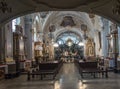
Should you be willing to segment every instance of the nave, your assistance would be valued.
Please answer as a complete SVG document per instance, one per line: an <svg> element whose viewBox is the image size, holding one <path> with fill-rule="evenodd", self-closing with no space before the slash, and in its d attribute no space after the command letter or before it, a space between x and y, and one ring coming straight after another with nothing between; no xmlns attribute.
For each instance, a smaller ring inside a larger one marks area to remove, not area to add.
<svg viewBox="0 0 120 89"><path fill-rule="evenodd" d="M90 79L92 78L86 79L88 78L82 79L81 78L79 74L78 70L75 64L73 63L64 63L61 69L60 70L59 74L56 76L55 80L46 80L48 79L41 80L38 78L39 79L35 79L28 81L27 80L27 76L24 74L19 77L7 80L1 80L0 83L0 89L120 89L120 74L116 74L112 72L109 72L109 78L105 79L107 78L97 78L93 79L95 78Z"/></svg>
<svg viewBox="0 0 120 89"><path fill-rule="evenodd" d="M115 89L120 89L120 0L50 0L0 0L0 89Z"/></svg>

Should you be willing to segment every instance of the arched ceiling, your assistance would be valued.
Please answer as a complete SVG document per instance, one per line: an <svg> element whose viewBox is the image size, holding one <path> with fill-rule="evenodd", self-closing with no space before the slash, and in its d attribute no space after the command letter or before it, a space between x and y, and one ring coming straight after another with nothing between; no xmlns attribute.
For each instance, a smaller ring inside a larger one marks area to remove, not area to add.
<svg viewBox="0 0 120 89"><path fill-rule="evenodd" d="M55 29L56 29L54 33L55 37L55 38L60 34L67 31L71 31L79 34L79 37L80 35L82 39L83 37L83 31L81 29L81 24L83 24L87 25L88 36L93 38L94 31L94 27L92 21L91 23L91 19L90 19L88 14L83 12L75 11L51 11L53 12L49 12L48 18L47 16L45 23L44 21L43 29L43 33L46 34L50 33L49 32L49 28L52 23L53 26L53 24L55 25ZM74 26L61 26L61 23L64 21L66 21L64 17L68 17L67 24L71 24L69 22L73 23L70 21L72 20L74 24Z"/></svg>
<svg viewBox="0 0 120 89"><path fill-rule="evenodd" d="M51 0L53 1L49 0L0 0L0 6L1 4L0 13L0 25L1 25L8 21L12 20L12 19L17 17L20 16L31 13L35 12L46 11L59 11L57 10L62 11L76 11L91 12L107 18L119 24L120 22L120 16L116 14L113 14L113 7L117 6L116 5L115 1L118 1L116 0ZM7 6L2 5L1 1L5 1L7 5ZM8 9L10 8L11 8L11 12L9 13ZM2 11L4 12L5 10L5 13L2 13ZM5 9L6 7L7 9ZM8 10L8 14L7 12Z"/></svg>
<svg viewBox="0 0 120 89"><path fill-rule="evenodd" d="M58 35L57 40L56 38L56 42L60 41L60 40L65 43L66 43L67 40L70 39L75 43L80 43L78 42L82 41L82 39L79 34L71 31L67 31L65 32L64 32Z"/></svg>
<svg viewBox="0 0 120 89"><path fill-rule="evenodd" d="M77 29L73 29L75 28L69 30L64 28L62 29L59 30L61 31L56 31L55 34L55 40L62 34L68 32L70 32L76 34L78 37L79 35L80 40L84 39L83 38L83 35L81 31Z"/></svg>
<svg viewBox="0 0 120 89"><path fill-rule="evenodd" d="M50 25L53 24L55 24L57 28L61 28L61 26L60 25L63 20L64 17L67 16L71 16L73 19L76 25L76 26L73 27L80 28L81 24L83 24L83 23L87 25L88 25L89 29L93 29L91 28L93 27L89 17L88 14L81 12L76 11L78 12L75 11L54 11L52 12L51 12L49 16L46 20L46 22L43 27L43 29L46 33L47 31L48 30Z"/></svg>

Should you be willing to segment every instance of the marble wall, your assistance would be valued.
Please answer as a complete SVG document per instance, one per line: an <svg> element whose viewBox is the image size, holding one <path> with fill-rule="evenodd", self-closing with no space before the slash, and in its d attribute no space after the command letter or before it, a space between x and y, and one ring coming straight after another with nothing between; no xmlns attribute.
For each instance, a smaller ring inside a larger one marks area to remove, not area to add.
<svg viewBox="0 0 120 89"><path fill-rule="evenodd" d="M12 22L10 22L6 24L5 27L5 49L6 53L5 51L5 57L12 58L13 58L13 39L12 26Z"/></svg>

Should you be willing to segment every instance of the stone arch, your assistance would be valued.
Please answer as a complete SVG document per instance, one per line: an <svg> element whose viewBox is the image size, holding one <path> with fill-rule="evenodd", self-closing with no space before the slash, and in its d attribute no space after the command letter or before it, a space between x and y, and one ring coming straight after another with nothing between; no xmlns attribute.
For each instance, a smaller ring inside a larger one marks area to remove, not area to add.
<svg viewBox="0 0 120 89"><path fill-rule="evenodd" d="M67 30L63 29L55 34L56 35L55 38L56 41L57 37L63 33L68 32L69 31L74 33L78 35L81 39L79 40L83 41L83 36L80 31L74 30Z"/></svg>
<svg viewBox="0 0 120 89"><path fill-rule="evenodd" d="M60 25L60 24L61 19L65 16L72 16L73 18L73 20L74 18L76 22L77 21L78 26L75 28L79 30L76 32L81 32L82 34L80 26L82 24L86 24L88 29L89 35L89 36L93 38L94 36L93 37L94 32L94 28L92 27L94 27L90 19L86 13L80 12L71 11L63 12L65 11L60 12L56 11L55 12L51 12L47 18L45 23L43 27L43 33L45 33L45 34L49 32L49 27L51 23L55 24L55 26L57 22L58 23L57 25L59 27L57 29L55 34L56 36L58 31L58 34L61 30L61 28L64 30L65 29L61 27L59 26L58 25L59 24Z"/></svg>
<svg viewBox="0 0 120 89"><path fill-rule="evenodd" d="M70 16L74 17L72 18L79 21L77 21L78 24L78 22L82 24L83 23L87 25L88 27L88 29L92 30L93 28L92 29L93 25L92 26L91 22L86 13L82 12L70 11L64 11L58 12L60 11L54 11L56 12L51 12L46 20L46 21L43 27L43 31L48 32L48 28L51 23L56 24L54 23L59 23L56 21L60 20L61 22L61 19L65 16ZM66 12L68 13L65 13ZM61 13L62 13L62 14L61 15Z"/></svg>
<svg viewBox="0 0 120 89"><path fill-rule="evenodd" d="M56 2L56 4L53 3L48 1L47 3L47 1L43 1L39 3L36 3L36 1L32 2L34 1L28 0L30 1L26 0L16 1L14 0L14 4L18 5L16 8L11 1L5 1L13 8L12 13L8 14L1 13L0 24L1 26L8 22L9 21L18 17L21 16L28 14L35 13L33 12L49 11L76 11L89 12L87 13L91 12L95 14L99 15L108 19L118 24L120 23L120 17L119 19L118 15L112 13L112 7L110 6L114 6L117 5L113 2L117 0L98 0L100 1L89 0L85 1L81 2L77 0L76 0L73 2L73 0L71 1L67 1L69 0L64 1L64 4ZM110 9L107 11L105 10ZM73 3L71 3L72 1ZM82 3L84 2L84 4Z"/></svg>

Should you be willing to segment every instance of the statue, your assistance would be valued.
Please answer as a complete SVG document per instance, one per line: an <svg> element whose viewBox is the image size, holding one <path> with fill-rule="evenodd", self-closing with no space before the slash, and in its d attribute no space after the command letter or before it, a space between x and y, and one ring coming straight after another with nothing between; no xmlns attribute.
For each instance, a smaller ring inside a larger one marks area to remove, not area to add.
<svg viewBox="0 0 120 89"><path fill-rule="evenodd" d="M86 56L94 56L95 55L94 52L94 47L95 49L94 44L94 43L92 39L90 37L87 41L86 46Z"/></svg>

